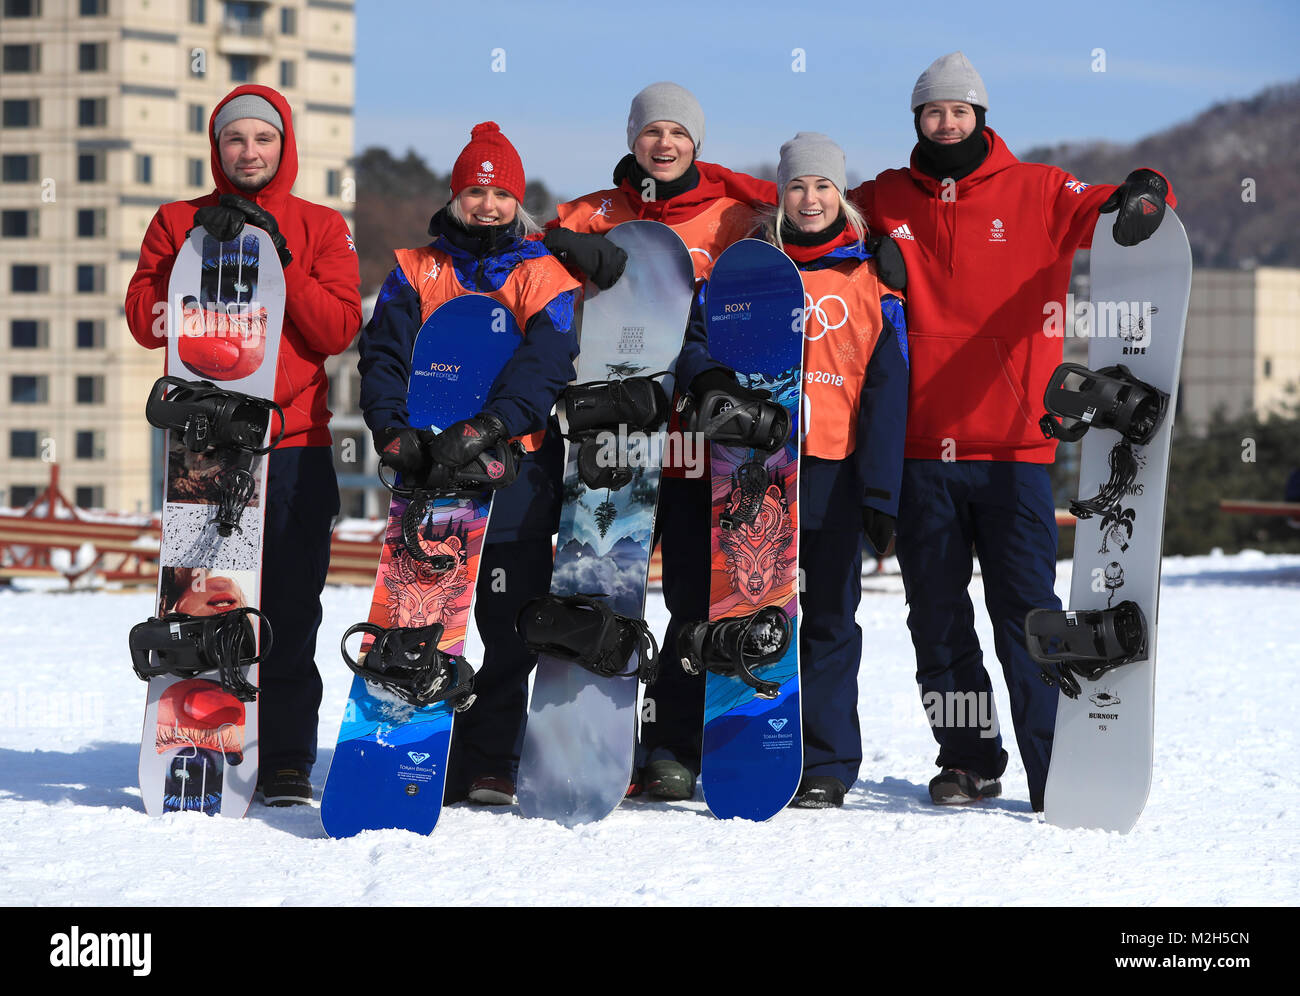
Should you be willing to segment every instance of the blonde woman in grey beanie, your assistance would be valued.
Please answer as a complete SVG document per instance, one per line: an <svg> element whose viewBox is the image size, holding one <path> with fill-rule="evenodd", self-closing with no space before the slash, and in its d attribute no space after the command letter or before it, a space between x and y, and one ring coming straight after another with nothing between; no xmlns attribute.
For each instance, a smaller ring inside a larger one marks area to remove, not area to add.
<svg viewBox="0 0 1300 996"><path fill-rule="evenodd" d="M917 79L908 104L918 139L909 167L887 171L848 193L875 229L891 233L907 261L911 379L902 488L896 539L923 702L959 700L978 704L978 720L947 724L928 708L941 771L929 783L930 798L937 805L961 804L999 795L1009 754L1003 749L969 595L973 545L981 563L984 590L1026 777L1030 808L1041 811L1052 742L1058 692L1044 683L1025 646L1024 619L1032 608L1060 609L1055 592L1057 530L1047 464L1054 459L1056 440L1045 440L1032 415L1062 354L1062 338L1042 335L1045 306L1064 297L1075 250L1088 248L1099 212L1117 211L1114 240L1128 246L1151 236L1172 199L1166 179L1152 169L1137 169L1120 185L1090 185L1053 166L1020 162L985 121L991 96L971 61L960 51L937 58Z"/></svg>
<svg viewBox="0 0 1300 996"><path fill-rule="evenodd" d="M862 216L845 198L846 173L843 149L825 135L801 131L780 148L777 203L766 225L766 238L785 252L800 270L805 290L804 337L804 420L800 467L800 652L805 774L792 805L802 808L838 808L857 778L863 755L857 711L857 679L863 636L854 619L859 602L863 534L881 555L889 544L898 507L908 383L906 331L901 298L881 279Z"/></svg>

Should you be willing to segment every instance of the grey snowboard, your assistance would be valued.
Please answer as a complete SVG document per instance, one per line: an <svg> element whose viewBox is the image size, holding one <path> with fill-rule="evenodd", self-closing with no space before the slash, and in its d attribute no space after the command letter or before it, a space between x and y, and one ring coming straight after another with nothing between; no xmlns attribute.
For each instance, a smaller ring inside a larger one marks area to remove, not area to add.
<svg viewBox="0 0 1300 996"><path fill-rule="evenodd" d="M1148 445L1133 447L1140 468L1129 492L1109 513L1078 521L1069 608L1073 610L1107 608L1132 599L1146 616L1148 634L1145 659L1118 666L1093 682L1081 677L1079 697L1060 696L1045 796L1045 819L1056 826L1130 831L1140 816L1149 794L1153 765L1155 663L1161 554L1169 457L1192 265L1185 229L1170 209L1152 238L1132 248L1116 245L1110 231L1114 215L1100 216L1091 253L1091 295L1093 326L1087 365L1092 371L1123 363L1136 377L1170 394L1164 422ZM1110 475L1108 456L1119 435L1113 430L1092 430L1082 438L1080 496L1094 496Z"/></svg>

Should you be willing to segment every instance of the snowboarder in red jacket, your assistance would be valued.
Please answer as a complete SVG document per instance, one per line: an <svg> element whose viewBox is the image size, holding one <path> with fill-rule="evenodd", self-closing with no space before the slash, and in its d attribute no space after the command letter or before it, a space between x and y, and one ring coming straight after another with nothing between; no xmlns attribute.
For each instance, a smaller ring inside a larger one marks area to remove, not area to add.
<svg viewBox="0 0 1300 996"><path fill-rule="evenodd" d="M338 211L291 195L299 166L291 109L283 95L264 85L242 85L217 104L208 123L215 191L194 199L161 205L146 231L136 271L128 287L124 311L133 337L148 349L165 347L168 285L175 257L190 230L200 225L223 241L233 239L246 222L269 232L284 268L286 299L273 398L285 414L285 435L268 459L261 608L274 627L274 641L261 669L259 707L260 765L259 790L268 805L309 803L322 682L314 660L316 634L322 615L320 596L328 569L330 529L340 506L329 429L327 358L345 351L361 327L358 260L348 226Z"/></svg>
<svg viewBox="0 0 1300 996"><path fill-rule="evenodd" d="M1024 619L1030 608L1061 608L1054 591L1057 538L1054 507L1046 464L1054 461L1055 440L1045 440L1036 423L1048 377L1063 358L1060 331L1045 324L1064 295L1075 250L1089 248L1098 213L1117 212L1112 236L1122 245L1133 245L1153 235L1173 197L1162 174L1138 168L1120 186L1087 184L1052 166L1019 162L984 121L989 101L981 78L962 52L937 59L918 79L911 102L918 139L909 168L888 171L849 192L875 231L889 233L902 251L908 274L907 318L911 371L904 471L895 543L907 595L920 692L940 752L929 792L936 805L963 803L1001 794L1000 778L1007 764L967 589L972 575L972 545L980 560L984 590L1033 808L1041 811L1059 693L1042 682L1025 646Z"/></svg>

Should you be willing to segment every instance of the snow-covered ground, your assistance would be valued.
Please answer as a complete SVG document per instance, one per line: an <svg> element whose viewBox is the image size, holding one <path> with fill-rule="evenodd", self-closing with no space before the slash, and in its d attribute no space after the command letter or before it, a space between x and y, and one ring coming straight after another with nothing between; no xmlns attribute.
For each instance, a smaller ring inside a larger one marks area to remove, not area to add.
<svg viewBox="0 0 1300 996"><path fill-rule="evenodd" d="M1300 898L1300 806L1295 663L1300 657L1300 557L1244 554L1166 560L1161 604L1154 782L1145 814L1130 835L1056 829L1033 816L1010 729L1003 730L1012 756L1003 799L959 809L936 809L925 798L936 750L917 697L900 580L890 575L868 577L859 618L866 640L858 693L865 757L860 778L841 811L786 811L764 824L714 820L702 803L628 802L602 823L574 830L500 810L450 806L432 837L384 830L337 842L323 835L316 808L268 809L255 804L244 821L176 814L154 819L143 814L135 768L145 689L130 670L126 632L150 613L152 593L0 591L0 627L8 653L0 683L0 904L117 905L619 904L1160 905L1295 904ZM364 616L369 593L359 588L330 588L319 644L325 691L315 785L323 784L351 676L333 651L345 626ZM986 620L980 634L1000 688ZM662 630L663 604L652 596L652 625ZM1057 592L1068 594L1069 563L1062 563Z"/></svg>

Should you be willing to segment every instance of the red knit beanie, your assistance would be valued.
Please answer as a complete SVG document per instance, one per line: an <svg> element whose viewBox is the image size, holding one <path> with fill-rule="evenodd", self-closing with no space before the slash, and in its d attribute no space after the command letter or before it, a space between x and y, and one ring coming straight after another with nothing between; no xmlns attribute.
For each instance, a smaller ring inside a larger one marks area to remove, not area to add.
<svg viewBox="0 0 1300 996"><path fill-rule="evenodd" d="M526 182L524 170L518 153L494 121L479 123L473 127L470 141L457 158L451 174L451 188L453 197L458 196L463 189L474 186L503 188L521 202L524 198Z"/></svg>

